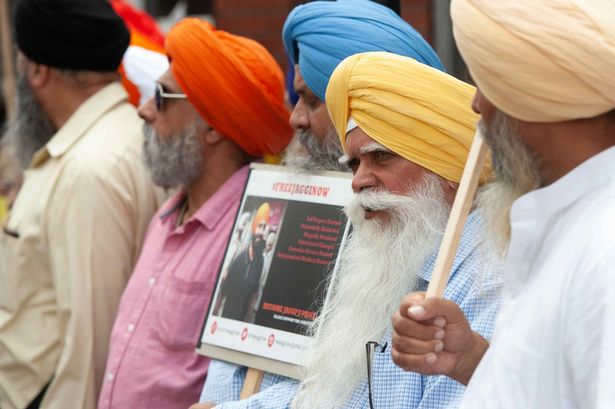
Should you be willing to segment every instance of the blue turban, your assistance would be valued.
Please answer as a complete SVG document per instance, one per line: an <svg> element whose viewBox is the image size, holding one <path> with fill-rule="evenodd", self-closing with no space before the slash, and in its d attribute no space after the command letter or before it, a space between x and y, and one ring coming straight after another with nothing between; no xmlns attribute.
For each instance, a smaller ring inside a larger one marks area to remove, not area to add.
<svg viewBox="0 0 615 409"><path fill-rule="evenodd" d="M320 100L324 101L327 84L334 70L341 61L354 54L371 51L385 51L409 57L434 68L444 71L442 64L435 52L419 33L389 8L368 0L339 0L335 2L327 1L316 1L297 6L288 16L283 29L283 39L286 51L294 63L299 65L301 74L308 87Z"/></svg>

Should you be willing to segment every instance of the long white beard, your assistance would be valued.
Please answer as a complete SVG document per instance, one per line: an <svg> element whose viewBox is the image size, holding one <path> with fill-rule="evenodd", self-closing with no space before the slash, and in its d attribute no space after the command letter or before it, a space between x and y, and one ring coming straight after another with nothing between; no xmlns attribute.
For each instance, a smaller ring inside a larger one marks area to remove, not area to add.
<svg viewBox="0 0 615 409"><path fill-rule="evenodd" d="M370 191L358 193L346 208L346 212L353 226L353 230L341 255L339 269L331 284L330 297L312 328L315 340L313 349L309 355L301 390L293 402L293 408L339 408L346 402L352 392L366 376L365 344L369 341L380 342L390 325L390 319L404 295L416 285L419 273L427 258L435 251L443 233L450 209L445 201L442 187L438 178L428 173L422 186L405 196ZM364 219L365 209L386 210L391 217L387 223Z"/></svg>

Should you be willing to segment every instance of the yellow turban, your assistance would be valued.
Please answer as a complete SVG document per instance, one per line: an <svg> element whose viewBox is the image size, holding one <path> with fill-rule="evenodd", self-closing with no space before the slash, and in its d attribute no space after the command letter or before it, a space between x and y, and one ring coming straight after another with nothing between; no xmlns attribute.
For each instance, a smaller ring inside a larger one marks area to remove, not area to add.
<svg viewBox="0 0 615 409"><path fill-rule="evenodd" d="M252 224L252 232L254 233L260 223L260 222L264 221L268 224L270 217L270 205L266 202L265 201L258 209L254 217Z"/></svg>
<svg viewBox="0 0 615 409"><path fill-rule="evenodd" d="M332 75L326 93L326 104L341 142L345 147L347 123L350 115L360 128L373 139L404 158L421 166L451 181L459 182L473 138L478 117L471 109L471 102L475 88L447 74L420 63L413 59L385 52L368 52L349 57L340 63ZM486 169L483 179L489 174Z"/></svg>
<svg viewBox="0 0 615 409"><path fill-rule="evenodd" d="M597 116L615 108L615 0L453 0L451 7L455 38L461 53L482 93L501 110L513 117L530 122L552 122Z"/></svg>

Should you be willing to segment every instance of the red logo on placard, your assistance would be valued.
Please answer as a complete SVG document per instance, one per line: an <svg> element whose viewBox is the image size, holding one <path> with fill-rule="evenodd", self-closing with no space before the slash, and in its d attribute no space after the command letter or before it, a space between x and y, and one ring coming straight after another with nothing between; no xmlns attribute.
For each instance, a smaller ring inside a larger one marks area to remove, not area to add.
<svg viewBox="0 0 615 409"><path fill-rule="evenodd" d="M217 321L214 321L211 327L210 331L212 335L215 333L218 327Z"/></svg>
<svg viewBox="0 0 615 409"><path fill-rule="evenodd" d="M267 343L268 347L272 347L275 342L275 335L273 334L271 334L268 339Z"/></svg>
<svg viewBox="0 0 615 409"><path fill-rule="evenodd" d="M247 327L245 327L242 332L241 335L241 340L244 341L246 340L244 339L246 339L248 335L248 331Z"/></svg>

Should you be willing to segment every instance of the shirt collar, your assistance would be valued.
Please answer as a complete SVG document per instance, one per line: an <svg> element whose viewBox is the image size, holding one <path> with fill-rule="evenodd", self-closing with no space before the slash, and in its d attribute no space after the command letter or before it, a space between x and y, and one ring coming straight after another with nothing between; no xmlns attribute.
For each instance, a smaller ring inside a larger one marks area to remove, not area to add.
<svg viewBox="0 0 615 409"><path fill-rule="evenodd" d="M127 94L120 83L115 82L106 86L97 92L80 105L78 109L72 114L68 120L55 134L45 146L35 154L32 163L32 167L37 166L45 161L49 157L55 158L60 156L70 149L73 144L78 141L95 122L114 107L127 99Z"/></svg>
<svg viewBox="0 0 615 409"><path fill-rule="evenodd" d="M553 183L543 188L532 191L522 196L516 200L511 209L511 220L523 219L529 216L544 216L553 214L570 205L598 186L607 183L612 183L613 175L615 175L615 147L612 147L590 158Z"/></svg>
<svg viewBox="0 0 615 409"><path fill-rule="evenodd" d="M234 173L231 177L227 179L219 189L188 219L184 221L184 226L194 220L198 221L209 230L213 230L222 218L220 216L228 212L237 202L245 186L245 182L248 176L249 170L249 165L245 165ZM161 212L159 217L164 223L168 219L170 215L175 213L180 209L182 204L186 197L185 190L178 193L170 199L165 207Z"/></svg>
<svg viewBox="0 0 615 409"><path fill-rule="evenodd" d="M468 215L451 269L449 280L450 281L464 261L480 243L484 235L478 233L483 231L483 223L478 211L475 210ZM433 269L435 264L439 249L439 246L427 260L423 266L419 274L420 278L428 282L430 281Z"/></svg>

